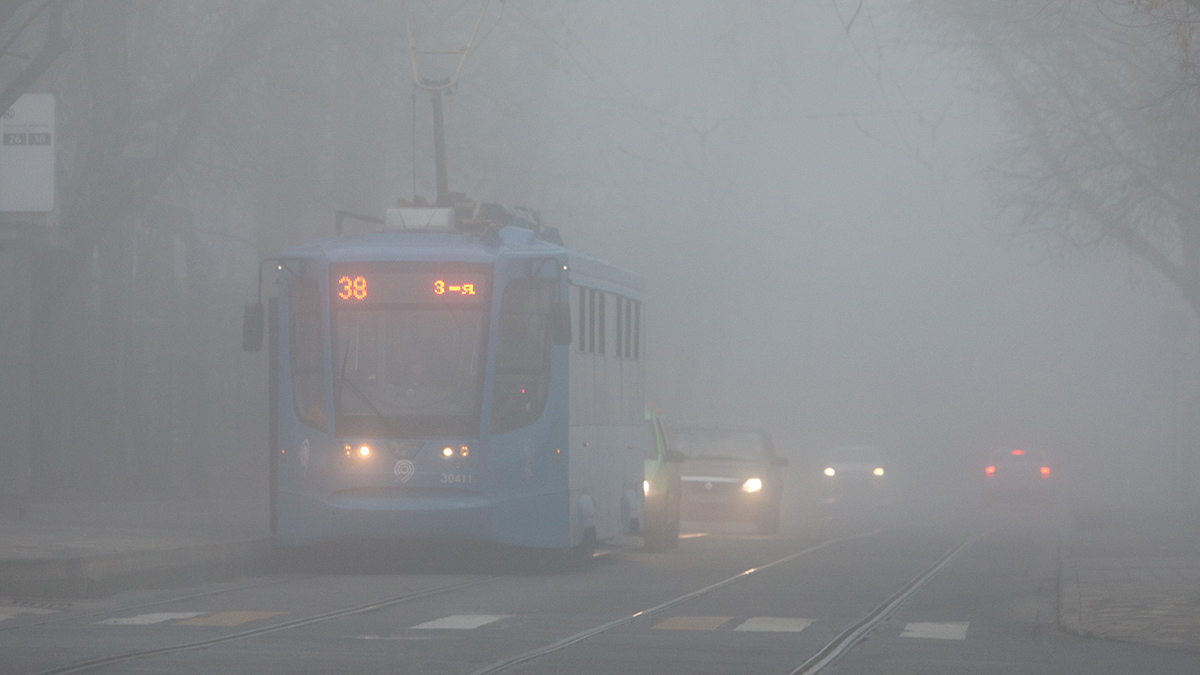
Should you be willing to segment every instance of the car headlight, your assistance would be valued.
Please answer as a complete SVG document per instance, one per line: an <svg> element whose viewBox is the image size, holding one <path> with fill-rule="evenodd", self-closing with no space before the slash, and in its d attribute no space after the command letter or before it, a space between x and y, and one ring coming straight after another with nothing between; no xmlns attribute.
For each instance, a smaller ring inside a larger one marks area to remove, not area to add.
<svg viewBox="0 0 1200 675"><path fill-rule="evenodd" d="M877 467L872 471L873 475L880 477L884 475L884 469L881 467Z"/></svg>
<svg viewBox="0 0 1200 675"><path fill-rule="evenodd" d="M763 486L761 479L757 478L751 478L746 480L742 486L742 490L749 493L759 492Z"/></svg>
<svg viewBox="0 0 1200 675"><path fill-rule="evenodd" d="M826 467L823 472L825 476L831 477L835 476L836 472L833 467Z"/></svg>

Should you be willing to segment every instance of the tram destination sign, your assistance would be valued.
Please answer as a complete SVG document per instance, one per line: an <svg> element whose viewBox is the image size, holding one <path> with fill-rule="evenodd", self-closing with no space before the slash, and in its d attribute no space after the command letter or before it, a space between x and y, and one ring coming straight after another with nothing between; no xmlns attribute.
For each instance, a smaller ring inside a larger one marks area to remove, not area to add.
<svg viewBox="0 0 1200 675"><path fill-rule="evenodd" d="M421 265L415 268L350 263L332 266L330 286L333 306L389 304L418 304L473 305L485 302L490 298L490 273L475 266L467 267L460 265Z"/></svg>

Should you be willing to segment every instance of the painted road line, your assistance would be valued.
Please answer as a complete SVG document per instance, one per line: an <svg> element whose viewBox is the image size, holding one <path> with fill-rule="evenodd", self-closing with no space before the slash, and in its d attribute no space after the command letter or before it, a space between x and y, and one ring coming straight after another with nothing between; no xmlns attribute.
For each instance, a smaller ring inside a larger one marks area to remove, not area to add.
<svg viewBox="0 0 1200 675"><path fill-rule="evenodd" d="M105 619L94 623L98 625L151 625L175 620L188 619L206 614L202 612L177 612L175 613L154 613L142 614L130 617Z"/></svg>
<svg viewBox="0 0 1200 675"><path fill-rule="evenodd" d="M42 615L55 613L59 610L19 606L0 606L0 621L14 618L20 614L31 614Z"/></svg>
<svg viewBox="0 0 1200 675"><path fill-rule="evenodd" d="M452 615L410 627L414 629L438 629L471 630L506 618L510 615L463 614L465 615Z"/></svg>
<svg viewBox="0 0 1200 675"><path fill-rule="evenodd" d="M709 536L709 533L705 532L698 532L694 533L681 533L678 538L681 539L685 539L698 538L702 537Z"/></svg>
<svg viewBox="0 0 1200 675"><path fill-rule="evenodd" d="M813 623L815 619L770 617L755 617L747 620L733 629L737 631L760 632L800 632Z"/></svg>
<svg viewBox="0 0 1200 675"><path fill-rule="evenodd" d="M237 611L219 613L204 617L194 618L176 623L175 625L200 626L237 626L242 624L275 616L282 614L282 612Z"/></svg>
<svg viewBox="0 0 1200 675"><path fill-rule="evenodd" d="M968 628L970 622L948 622L944 623L928 622L911 622L906 624L904 630L899 636L901 637L953 640L965 640Z"/></svg>
<svg viewBox="0 0 1200 675"><path fill-rule="evenodd" d="M653 626L654 629L675 630L715 630L732 619L732 617L724 616L673 616Z"/></svg>

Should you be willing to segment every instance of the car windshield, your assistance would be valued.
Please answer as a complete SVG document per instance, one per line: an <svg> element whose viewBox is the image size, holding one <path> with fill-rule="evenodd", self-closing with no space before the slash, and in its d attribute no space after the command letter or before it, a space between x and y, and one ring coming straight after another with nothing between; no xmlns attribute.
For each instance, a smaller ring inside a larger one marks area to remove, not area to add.
<svg viewBox="0 0 1200 675"><path fill-rule="evenodd" d="M727 459L747 461L762 461L768 457L768 449L762 434L755 431L736 431L715 429L681 428L676 431L673 437L674 447L690 459Z"/></svg>
<svg viewBox="0 0 1200 675"><path fill-rule="evenodd" d="M859 464L879 464L883 461L877 447L865 446L847 446L835 448L829 451L826 456L826 463Z"/></svg>

